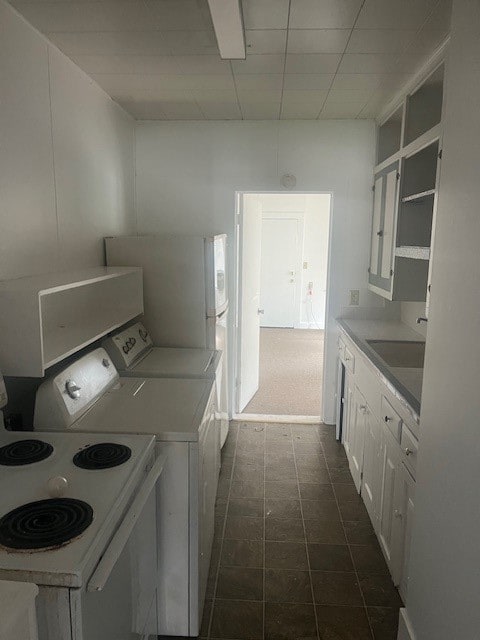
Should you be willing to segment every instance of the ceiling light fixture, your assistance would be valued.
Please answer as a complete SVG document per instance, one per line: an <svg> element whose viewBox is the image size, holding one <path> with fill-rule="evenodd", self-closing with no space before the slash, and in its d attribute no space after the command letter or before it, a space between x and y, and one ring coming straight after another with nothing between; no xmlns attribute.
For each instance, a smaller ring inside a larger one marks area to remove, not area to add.
<svg viewBox="0 0 480 640"><path fill-rule="evenodd" d="M208 0L211 15L221 58L224 59L245 59L246 55L245 39L242 12L240 0Z"/></svg>

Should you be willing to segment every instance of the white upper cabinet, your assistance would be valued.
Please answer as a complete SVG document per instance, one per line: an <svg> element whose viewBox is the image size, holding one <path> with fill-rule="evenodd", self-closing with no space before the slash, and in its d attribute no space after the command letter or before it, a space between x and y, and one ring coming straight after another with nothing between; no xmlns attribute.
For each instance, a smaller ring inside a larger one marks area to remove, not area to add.
<svg viewBox="0 0 480 640"><path fill-rule="evenodd" d="M2 339L0 346L0 369L5 376L43 377L46 369L143 313L143 294L142 269L137 267L95 267L78 271L49 274L0 282L0 328Z"/></svg>
<svg viewBox="0 0 480 640"><path fill-rule="evenodd" d="M377 164L374 175L371 250L368 282L370 290L390 300L405 301L427 301L428 308L431 251L433 243L441 150L441 118L443 102L443 89L444 67L442 62L414 91L404 97L403 103L378 127Z"/></svg>

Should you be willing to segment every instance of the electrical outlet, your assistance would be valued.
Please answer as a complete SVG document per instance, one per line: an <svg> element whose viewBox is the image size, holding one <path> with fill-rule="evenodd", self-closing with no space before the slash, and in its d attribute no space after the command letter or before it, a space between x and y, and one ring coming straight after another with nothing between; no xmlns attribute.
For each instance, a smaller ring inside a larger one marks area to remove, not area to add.
<svg viewBox="0 0 480 640"><path fill-rule="evenodd" d="M359 290L350 290L350 306L358 306L359 304Z"/></svg>
<svg viewBox="0 0 480 640"><path fill-rule="evenodd" d="M304 262L303 263L303 268L304 270L308 269L308 262L306 261Z"/></svg>

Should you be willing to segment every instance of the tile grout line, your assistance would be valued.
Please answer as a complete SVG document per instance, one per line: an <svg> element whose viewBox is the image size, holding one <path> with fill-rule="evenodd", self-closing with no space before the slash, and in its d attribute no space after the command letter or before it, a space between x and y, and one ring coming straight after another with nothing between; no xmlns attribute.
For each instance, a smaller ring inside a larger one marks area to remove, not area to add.
<svg viewBox="0 0 480 640"><path fill-rule="evenodd" d="M232 460L232 467L230 475L228 492L226 500L226 506L225 513L223 517L224 519L222 528L219 553L218 565L216 571L211 608L207 633L207 640L211 637L211 628L212 624L216 598L217 588L220 570L223 547L225 536L226 525L228 514L232 482L237 452L237 447L239 431L239 426L237 426L237 432L235 438L234 454Z"/></svg>
<svg viewBox="0 0 480 640"><path fill-rule="evenodd" d="M292 445L295 469L297 481L297 486L299 498L302 523L304 534L304 540L307 563L310 585L314 615L317 637L319 640L320 638L319 627L316 606L313 583L312 573L308 548L306 527L300 490L300 484L297 463L297 456L293 442L293 432L292 435ZM323 453L323 446L322 451Z"/></svg>
<svg viewBox="0 0 480 640"><path fill-rule="evenodd" d="M357 569L353 556L350 544L347 537L339 502L332 482L329 463L325 454L324 446L322 441L320 441L326 462L327 471L331 482L333 492L340 517L341 524L350 556L355 575L358 588L361 595L364 610L370 631L371 639L375 640L375 637L369 616L365 599L361 586Z"/></svg>

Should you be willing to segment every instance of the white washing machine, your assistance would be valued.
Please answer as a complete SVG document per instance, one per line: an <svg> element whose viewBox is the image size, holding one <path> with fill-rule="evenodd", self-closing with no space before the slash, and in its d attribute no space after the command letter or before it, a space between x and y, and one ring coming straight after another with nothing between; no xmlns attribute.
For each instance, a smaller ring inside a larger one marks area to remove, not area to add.
<svg viewBox="0 0 480 640"><path fill-rule="evenodd" d="M223 378L224 368L224 354L220 351L198 348L175 348L154 346L152 339L144 325L138 322L115 334L103 341L102 345L109 354L114 364L121 376L173 378L205 378L215 380L217 418L220 423L221 446L223 446L228 433L228 408L226 402L227 395L226 382Z"/></svg>
<svg viewBox="0 0 480 640"><path fill-rule="evenodd" d="M158 452L168 455L158 493L158 601L159 635L184 636L198 636L203 608L213 539L215 502L220 464L220 432L215 413L215 382L211 379L120 377L105 349L100 348L79 359L60 373L44 382L37 391L34 421L35 431L58 429L72 432L148 434L156 437Z"/></svg>

